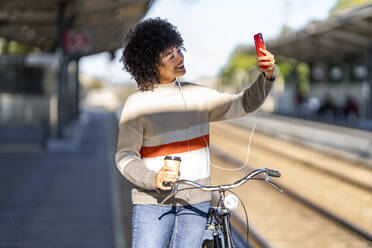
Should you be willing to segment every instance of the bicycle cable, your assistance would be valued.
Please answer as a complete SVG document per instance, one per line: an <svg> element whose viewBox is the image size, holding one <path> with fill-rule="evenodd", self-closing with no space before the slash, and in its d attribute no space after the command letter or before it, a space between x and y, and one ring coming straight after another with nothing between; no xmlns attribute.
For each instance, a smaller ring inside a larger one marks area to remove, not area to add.
<svg viewBox="0 0 372 248"><path fill-rule="evenodd" d="M249 247L249 227L248 216L245 205L244 204L240 197L235 193L232 191L228 189L225 191L229 191L227 192L231 193L237 197L241 204L243 208L245 214L246 228L246 236L247 244Z"/></svg>

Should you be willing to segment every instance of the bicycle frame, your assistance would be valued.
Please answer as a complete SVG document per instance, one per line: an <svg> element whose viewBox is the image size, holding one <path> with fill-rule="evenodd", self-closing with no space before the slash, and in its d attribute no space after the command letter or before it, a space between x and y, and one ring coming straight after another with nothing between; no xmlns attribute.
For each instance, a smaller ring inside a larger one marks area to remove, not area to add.
<svg viewBox="0 0 372 248"><path fill-rule="evenodd" d="M219 201L221 204L221 206L212 206L209 210L207 218L208 218L207 223L206 229L212 232L214 247L219 248L231 248L235 247L233 241L232 237L232 233L230 219L230 209L226 208L224 205L225 191L220 191L219 193L220 197ZM221 237L222 234L222 239Z"/></svg>

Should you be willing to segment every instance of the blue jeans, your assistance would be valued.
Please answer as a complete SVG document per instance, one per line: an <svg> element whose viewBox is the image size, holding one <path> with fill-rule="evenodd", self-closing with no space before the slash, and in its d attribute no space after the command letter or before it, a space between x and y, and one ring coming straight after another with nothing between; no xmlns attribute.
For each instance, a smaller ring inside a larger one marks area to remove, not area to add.
<svg viewBox="0 0 372 248"><path fill-rule="evenodd" d="M195 205L179 206L164 206L160 207L157 205L134 205L132 217L132 248L165 248L170 240L169 244L169 248L201 248L203 236L205 230L207 214L210 206L210 202L203 202Z"/></svg>

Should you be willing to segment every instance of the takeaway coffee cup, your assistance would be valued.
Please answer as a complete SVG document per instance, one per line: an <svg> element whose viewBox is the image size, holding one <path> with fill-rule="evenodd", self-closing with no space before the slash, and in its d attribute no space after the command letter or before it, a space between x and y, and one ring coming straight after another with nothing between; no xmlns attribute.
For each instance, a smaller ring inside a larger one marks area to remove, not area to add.
<svg viewBox="0 0 372 248"><path fill-rule="evenodd" d="M166 156L164 159L164 168L170 171L179 178L178 177L180 173L179 170L180 168L181 158L176 156ZM176 192L178 187L177 186L177 185L173 187L171 182L163 182L163 185L166 186L172 186L172 192Z"/></svg>
<svg viewBox="0 0 372 248"><path fill-rule="evenodd" d="M175 173L173 174L176 175L178 177L180 173L179 170L180 168L181 158L176 156L166 156L164 159L164 166L166 169L171 171Z"/></svg>

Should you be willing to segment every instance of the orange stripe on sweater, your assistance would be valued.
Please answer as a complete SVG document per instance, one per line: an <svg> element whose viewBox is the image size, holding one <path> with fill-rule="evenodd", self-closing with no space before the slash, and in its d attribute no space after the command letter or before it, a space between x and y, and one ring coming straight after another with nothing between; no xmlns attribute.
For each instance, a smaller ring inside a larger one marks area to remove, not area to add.
<svg viewBox="0 0 372 248"><path fill-rule="evenodd" d="M188 141L180 141L166 144L157 146L146 147L142 147L140 152L143 159L144 158L151 158L160 156L164 156L172 154L183 153L185 152L197 150L206 147L209 142L209 135L204 135L206 136L201 136L190 140ZM207 143L206 145L205 139Z"/></svg>

